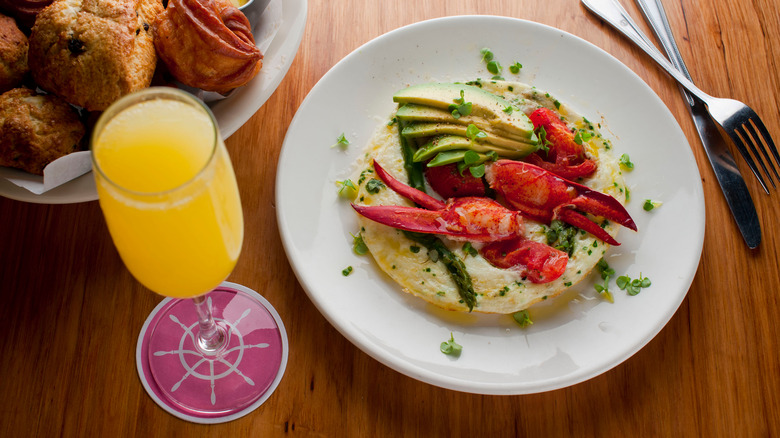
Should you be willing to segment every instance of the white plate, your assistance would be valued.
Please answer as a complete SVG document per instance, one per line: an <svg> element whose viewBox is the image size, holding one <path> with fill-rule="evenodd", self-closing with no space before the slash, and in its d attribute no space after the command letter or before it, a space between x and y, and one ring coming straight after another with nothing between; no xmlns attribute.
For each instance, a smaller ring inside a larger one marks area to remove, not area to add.
<svg viewBox="0 0 780 438"><path fill-rule="evenodd" d="M298 50L305 27L307 15L307 0L284 0L282 7L282 21L277 34L264 54L263 67L258 75L247 85L238 89L229 98L209 104L217 120L223 138L227 138L240 128L267 100L274 92L287 72ZM27 202L47 204L65 204L92 201L98 199L93 176L90 172L63 185L40 195L34 194L7 181L4 176L15 171L14 169L0 168L0 196ZM259 28L252 32L258 37Z"/></svg>
<svg viewBox="0 0 780 438"><path fill-rule="evenodd" d="M704 199L697 166L683 132L662 102L642 80L616 59L584 40L548 26L516 19L484 16L459 16L421 22L388 33L360 47L337 64L315 86L300 107L289 128L279 160L276 191L278 222L285 249L299 280L318 309L351 342L382 363L413 378L445 388L483 394L519 394L546 391L579 383L615 367L650 341L670 319L686 295L698 265L704 237ZM534 85L573 106L576 111L593 121L607 121L601 131L612 140L617 154L628 153L637 167L625 176L633 195L628 207L641 232L622 231L618 236L623 246L610 248L607 261L620 274L650 277L653 286L632 297L612 284L615 304L606 303L592 288L597 274L544 306L531 308L534 325L522 329L508 316L465 314L443 311L403 292L377 268L370 256L357 256L351 251L352 233L358 232L355 214L345 200L338 198L335 182L349 176L353 163L376 128L393 111L392 93L408 85L435 80L464 80L489 77L479 51L489 46L505 67L519 60L524 67L518 76L505 71L505 77ZM451 336L464 347L458 359L440 353L439 345ZM346 151L330 147L342 131L351 143ZM642 209L643 199L663 200L663 206L649 213ZM344 278L341 270L353 265L354 273Z"/></svg>

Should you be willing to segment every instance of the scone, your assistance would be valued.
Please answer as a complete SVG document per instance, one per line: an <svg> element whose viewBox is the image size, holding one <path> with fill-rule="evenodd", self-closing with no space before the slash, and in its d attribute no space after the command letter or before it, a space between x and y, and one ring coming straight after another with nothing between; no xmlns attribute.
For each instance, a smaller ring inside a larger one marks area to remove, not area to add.
<svg viewBox="0 0 780 438"><path fill-rule="evenodd" d="M122 96L149 86L156 66L156 56L151 25L163 10L161 0L57 0L39 13L30 34L29 63L32 76L40 87L60 96L68 102L92 111L104 110L113 102Z"/></svg>
<svg viewBox="0 0 780 438"><path fill-rule="evenodd" d="M29 88L17 88L0 95L0 166L12 167L24 170L33 174L42 175L44 167L58 158L80 149L80 143L85 133L85 129L75 109L56 96L39 94Z"/></svg>
<svg viewBox="0 0 780 438"><path fill-rule="evenodd" d="M27 38L17 26L13 18L0 14L0 93L3 93L19 85L23 79L28 70L27 60L28 44Z"/></svg>

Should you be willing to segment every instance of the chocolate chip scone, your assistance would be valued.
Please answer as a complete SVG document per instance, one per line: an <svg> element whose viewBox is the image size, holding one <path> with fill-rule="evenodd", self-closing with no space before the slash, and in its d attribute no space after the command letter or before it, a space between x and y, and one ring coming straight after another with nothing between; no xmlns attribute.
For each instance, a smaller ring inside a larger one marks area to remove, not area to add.
<svg viewBox="0 0 780 438"><path fill-rule="evenodd" d="M29 62L31 73L40 87L60 96L70 103L91 110L103 110L120 97L149 86L156 66L156 56L151 25L163 10L161 0L57 0L39 13L30 35Z"/></svg>
<svg viewBox="0 0 780 438"><path fill-rule="evenodd" d="M39 94L29 88L17 88L0 95L0 166L19 168L33 174L42 175L44 167L58 158L80 149L80 143L85 133L85 128L74 108L56 96Z"/></svg>

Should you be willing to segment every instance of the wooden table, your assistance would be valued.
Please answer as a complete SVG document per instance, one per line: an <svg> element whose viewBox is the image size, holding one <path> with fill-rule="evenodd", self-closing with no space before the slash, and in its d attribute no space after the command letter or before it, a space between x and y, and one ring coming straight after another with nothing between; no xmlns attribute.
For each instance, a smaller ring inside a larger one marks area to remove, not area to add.
<svg viewBox="0 0 780 438"><path fill-rule="evenodd" d="M764 194L742 160L737 160L754 199L764 232L760 248L750 251L742 241L702 149L676 84L634 47L573 0L470 0L369 2L361 0L310 1L308 21L301 47L286 78L271 99L226 143L235 164L246 216L246 236L243 253L230 279L259 291L275 305L286 325L291 342L288 368L278 390L260 409L234 422L213 426L195 425L166 414L148 397L135 374L135 341L146 316L162 298L141 287L126 270L114 249L97 202L69 205L36 205L0 198L0 436L218 436L223 437L295 435L313 436L780 436L780 347L778 343L780 215L780 193ZM275 167L287 128L303 98L327 70L362 43L404 25L437 17L463 14L488 14L522 18L554 26L585 39L611 53L644 79L668 106L685 132L699 165L706 204L706 233L700 267L685 301L662 332L632 358L604 374L572 387L541 394L518 396L483 396L445 390L411 379L380 364L343 338L312 305L290 269L278 234L274 208ZM780 13L775 1L663 0L694 81L712 94L747 101L762 117L776 141L780 141ZM633 2L621 1L648 33Z"/></svg>

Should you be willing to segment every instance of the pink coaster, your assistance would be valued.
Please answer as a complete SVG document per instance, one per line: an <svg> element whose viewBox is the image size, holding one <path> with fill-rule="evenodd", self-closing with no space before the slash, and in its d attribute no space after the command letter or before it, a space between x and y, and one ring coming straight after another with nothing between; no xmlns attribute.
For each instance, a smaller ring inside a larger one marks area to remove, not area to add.
<svg viewBox="0 0 780 438"><path fill-rule="evenodd" d="M155 402L174 416L193 422L210 424L226 422L242 417L260 406L273 392L282 378L288 357L288 344L283 324L278 314L268 301L255 292L238 284L225 282L206 296L211 302L212 314L218 325L228 329L227 345L219 357L203 355L195 346L198 321L194 303L190 300L164 299L147 318L139 336L136 358L139 376L146 390Z"/></svg>

